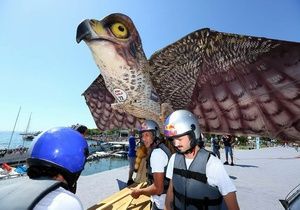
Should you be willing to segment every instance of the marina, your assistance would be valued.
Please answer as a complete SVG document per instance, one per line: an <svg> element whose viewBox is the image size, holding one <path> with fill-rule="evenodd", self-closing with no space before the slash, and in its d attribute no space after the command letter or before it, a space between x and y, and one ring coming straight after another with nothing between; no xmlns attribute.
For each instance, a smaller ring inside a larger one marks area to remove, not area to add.
<svg viewBox="0 0 300 210"><path fill-rule="evenodd" d="M248 150L234 150L236 166L224 166L237 189L237 196L239 205L241 210L265 209L280 210L284 209L279 200L285 199L289 192L300 183L299 173L300 169L299 158L300 160L300 153L291 147L272 147L267 148ZM81 176L78 181L78 190L77 194L81 200L85 209L96 209L101 207L101 203L111 197L114 193L118 193L122 189L126 189L126 184L128 173L128 166L126 166L86 176ZM222 148L221 153L221 158L224 162L224 151ZM106 210L114 208L107 206ZM130 203L127 206L134 207ZM148 208L139 208L143 210Z"/></svg>
<svg viewBox="0 0 300 210"><path fill-rule="evenodd" d="M291 190L300 182L298 174L300 170L300 166L299 162L300 154L294 147L288 147L278 146L276 147L269 147L260 149L242 150L234 149L235 166L225 166L225 167L237 189L238 201L241 209L270 209L279 210L283 207L278 200L284 199ZM122 156L122 151L127 146L126 142L113 142L101 143L93 141L88 141L90 146L93 146L95 150L106 148L106 151L96 151L90 155L99 156L87 162L78 183L78 189L77 194L80 198L83 204L85 209L109 209L113 206L124 205L133 209L139 206L147 205L150 199L144 196L140 202L131 198L126 184L128 173L128 160ZM14 182L25 178L24 173L21 176L13 171L8 177ZM120 196L124 196L121 203L110 203ZM221 158L224 162L224 149L221 149ZM8 176L1 175L0 178L6 179ZM28 146L26 141L24 145ZM150 209L144 206L144 209ZM98 148L94 146L98 144ZM15 170L17 168L11 167ZM20 138L20 136L15 137Z"/></svg>
<svg viewBox="0 0 300 210"><path fill-rule="evenodd" d="M300 99L300 48L299 1L194 1L144 1L120 1L115 3L105 0L86 2L67 1L4 1L1 6L1 28L4 34L0 36L1 54L0 68L2 72L0 113L0 209L73 209L77 206L89 210L114 210L163 208L167 183L165 170L170 156L161 145L156 145L157 139L164 135L164 143L176 145L174 149L187 157L173 156L169 165L175 167L168 170L168 178L173 179L173 205L169 202L170 190L168 195L167 204L176 209L218 209L223 195L229 209L257 210L300 210ZM54 127L69 127L69 133L60 132L36 143L37 137L40 133ZM133 146L137 141L127 138L137 130L146 147ZM57 180L78 197L55 188L63 185L44 178ZM216 153L216 158L209 152L198 153L198 145ZM131 190L132 186L142 188L147 186L146 182L155 184L145 190ZM156 126L148 126L147 120L155 121ZM46 205L38 200L45 195ZM160 146L168 157L159 150L153 149ZM30 153L30 170L26 161ZM33 141L35 150L29 149ZM159 205L150 205L156 200ZM47 182L52 185L47 190ZM297 201L289 206L291 200Z"/></svg>
<svg viewBox="0 0 300 210"><path fill-rule="evenodd" d="M123 139L123 142L113 141L115 142L106 142L97 140L87 140L89 147L89 151L90 155L87 159L88 161L82 175L88 175L128 165L127 154L128 147L128 143L124 141L126 139ZM12 132L0 132L0 165L6 164L10 166L11 170L0 169L0 179L12 178L18 176L23 176L25 173L19 173L15 171L17 167L25 165L25 161L27 157L27 152L30 145L32 141L24 141L20 132L15 132L9 148L8 147L8 142Z"/></svg>

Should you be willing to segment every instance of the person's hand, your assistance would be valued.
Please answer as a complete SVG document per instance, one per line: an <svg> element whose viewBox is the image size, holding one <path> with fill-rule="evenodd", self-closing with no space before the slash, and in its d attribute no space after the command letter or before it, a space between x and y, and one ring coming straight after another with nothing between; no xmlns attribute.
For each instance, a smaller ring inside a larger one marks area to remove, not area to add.
<svg viewBox="0 0 300 210"><path fill-rule="evenodd" d="M142 194L141 193L140 189L132 188L131 187L132 192L131 190L131 196L135 199L140 198L138 197Z"/></svg>

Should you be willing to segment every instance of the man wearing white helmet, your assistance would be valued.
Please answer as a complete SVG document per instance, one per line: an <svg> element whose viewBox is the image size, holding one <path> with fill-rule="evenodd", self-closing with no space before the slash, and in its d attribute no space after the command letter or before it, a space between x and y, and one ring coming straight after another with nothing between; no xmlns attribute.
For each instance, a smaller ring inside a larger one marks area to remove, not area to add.
<svg viewBox="0 0 300 210"><path fill-rule="evenodd" d="M239 208L236 197L236 189L229 177L221 161L210 152L199 146L201 139L201 135L198 120L192 113L186 110L177 110L170 115L165 121L164 130L165 136L172 141L178 153L172 155L169 162L166 175L170 180L169 186L166 199L166 209L186 209L190 210L199 209L215 210L224 208L223 200L229 210L238 210Z"/></svg>
<svg viewBox="0 0 300 210"><path fill-rule="evenodd" d="M141 195L151 195L152 206L152 210L162 209L164 208L166 193L168 188L169 182L165 175L166 169L167 169L168 161L171 155L170 151L165 144L161 143L160 138L160 133L158 124L152 120L147 120L142 123L140 130L141 138L147 150L147 160L146 165L147 171L148 187L140 189L136 188L133 188L131 194L133 198L137 198Z"/></svg>

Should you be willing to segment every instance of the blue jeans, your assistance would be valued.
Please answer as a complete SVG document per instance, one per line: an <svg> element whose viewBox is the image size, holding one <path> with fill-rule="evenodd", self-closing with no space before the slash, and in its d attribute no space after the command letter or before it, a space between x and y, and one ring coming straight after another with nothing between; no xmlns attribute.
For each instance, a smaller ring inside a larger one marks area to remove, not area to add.
<svg viewBox="0 0 300 210"><path fill-rule="evenodd" d="M225 153L227 156L229 152L230 156L233 156L232 147L230 146L225 146Z"/></svg>

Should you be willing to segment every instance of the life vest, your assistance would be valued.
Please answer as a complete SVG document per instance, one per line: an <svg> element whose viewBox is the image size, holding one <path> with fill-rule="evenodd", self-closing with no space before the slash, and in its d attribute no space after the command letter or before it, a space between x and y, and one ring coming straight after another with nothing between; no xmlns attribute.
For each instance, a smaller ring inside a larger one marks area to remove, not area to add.
<svg viewBox="0 0 300 210"><path fill-rule="evenodd" d="M173 184L174 202L174 209L183 210L183 209L192 210L201 209L210 210L214 210L221 209L221 206L223 198L219 191L216 187L210 186L207 182L206 169L206 165L211 153L204 149L200 149L188 169L187 168L184 155L182 154L176 154L175 156L173 174L172 180Z"/></svg>
<svg viewBox="0 0 300 210"><path fill-rule="evenodd" d="M33 209L37 203L49 193L53 191L63 185L63 183L55 180L43 179L33 179L25 178L23 179L10 179L4 180L0 182L0 203L1 209L10 210L14 210L19 209L17 210Z"/></svg>
<svg viewBox="0 0 300 210"><path fill-rule="evenodd" d="M152 170L152 168L150 164L150 158L154 149L160 148L161 149L165 152L168 157L169 160L171 156L171 153L169 149L168 149L164 143L159 143L151 152L147 159L146 163L147 173L147 181L148 185L150 185L152 184L154 180ZM168 190L169 182L170 181L165 175L164 178L164 189L162 194L166 194L167 190ZM164 168L164 173L166 173L167 168L167 164Z"/></svg>

